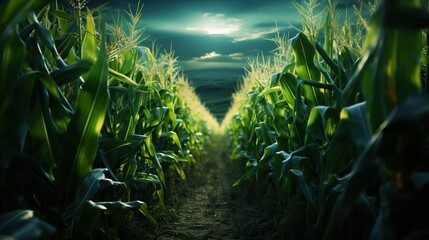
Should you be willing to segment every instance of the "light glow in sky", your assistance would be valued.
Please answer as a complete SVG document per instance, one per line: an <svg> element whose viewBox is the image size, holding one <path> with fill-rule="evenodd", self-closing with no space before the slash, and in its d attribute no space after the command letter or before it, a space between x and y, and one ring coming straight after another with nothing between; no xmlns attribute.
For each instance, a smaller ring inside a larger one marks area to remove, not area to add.
<svg viewBox="0 0 429 240"><path fill-rule="evenodd" d="M248 61L259 53L267 55L276 47L273 41L268 40L274 38L277 32L293 37L297 32L292 26L301 27L301 17L293 4L294 0L272 0L268 1L256 0L140 0L144 6L141 21L141 26L146 28L147 39L142 45L149 46L154 42L162 48L174 50L180 64L185 70L211 68L242 68L247 66ZM112 12L123 12L129 8L135 9L139 0L110 0L106 8ZM350 8L355 0L338 0L337 9L342 10ZM93 0L91 4L98 5L106 2L105 0Z"/></svg>
<svg viewBox="0 0 429 240"><path fill-rule="evenodd" d="M191 26L186 28L187 31L197 31L205 33L209 35L228 35L239 31L241 27L241 20L236 18L227 18L224 14L220 13L205 13L200 16L202 17L195 22L200 24L197 26Z"/></svg>

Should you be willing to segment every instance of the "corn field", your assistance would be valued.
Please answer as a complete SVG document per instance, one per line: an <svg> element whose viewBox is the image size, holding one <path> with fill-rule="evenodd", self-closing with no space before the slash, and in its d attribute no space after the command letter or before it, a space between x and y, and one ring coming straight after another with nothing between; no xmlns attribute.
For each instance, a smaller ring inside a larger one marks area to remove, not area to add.
<svg viewBox="0 0 429 240"><path fill-rule="evenodd" d="M228 188L244 189L243 198L254 198L266 211L263 219L256 220L258 227L236 223L235 239L427 239L429 235L429 157L428 34L429 22L428 3L416 0L360 1L355 3L353 17L341 16L336 10L336 1L326 1L324 10L318 14L319 5L316 0L295 2L296 9L302 17L302 26L294 26L299 32L294 36L276 36L273 40L277 45L270 57L259 57L250 63L239 89L233 96L233 104L220 125L200 100L191 85L180 71L173 53L160 50L156 45L141 46L146 32L137 24L142 16L143 4L118 16L105 16L102 6L92 9L85 7L87 1L71 1L68 6L49 0L32 1L10 0L0 4L0 238L11 239L118 239L124 236L121 229L134 230L136 222L143 222L144 231L161 232L164 224L160 219L177 180L184 183L214 151L219 155L216 160L228 166L237 165L240 172ZM220 140L228 143L229 147L214 147Z"/></svg>

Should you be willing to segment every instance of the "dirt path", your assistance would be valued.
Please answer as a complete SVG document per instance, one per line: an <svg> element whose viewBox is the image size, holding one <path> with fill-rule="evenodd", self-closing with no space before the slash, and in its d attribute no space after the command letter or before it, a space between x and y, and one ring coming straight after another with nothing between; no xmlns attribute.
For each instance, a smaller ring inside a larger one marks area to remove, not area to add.
<svg viewBox="0 0 429 240"><path fill-rule="evenodd" d="M154 238L159 240L178 239L236 239L237 229L231 213L233 205L233 201L231 197L231 191L230 187L237 178L237 173L235 172L230 159L230 152L226 144L226 139L222 136L214 136L212 140L207 147L207 154L206 159L200 159L199 165L196 170L196 175L190 177L184 189L177 199L177 220L161 226L157 234Z"/></svg>

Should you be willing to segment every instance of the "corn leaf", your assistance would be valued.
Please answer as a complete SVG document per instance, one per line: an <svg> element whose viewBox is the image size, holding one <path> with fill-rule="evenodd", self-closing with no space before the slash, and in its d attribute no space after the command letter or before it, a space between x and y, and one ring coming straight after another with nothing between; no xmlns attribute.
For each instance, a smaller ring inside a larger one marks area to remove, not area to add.
<svg viewBox="0 0 429 240"><path fill-rule="evenodd" d="M372 58L369 67L363 70L361 81L364 95L367 100L368 114L371 132L375 132L380 125L387 117L396 105L403 102L411 95L416 94L421 92L420 69L421 34L420 30L409 29L405 28L397 28L387 25L385 20L388 16L392 18L401 18L401 11L411 6L418 7L418 1L400 2L392 8L383 7L374 17L369 30L366 41L368 54L375 54L376 56Z"/></svg>
<svg viewBox="0 0 429 240"><path fill-rule="evenodd" d="M3 1L0 4L0 30L8 26L14 26L24 19L33 11L46 5L51 1L47 0L33 1L21 0L10 0L8 1Z"/></svg>
<svg viewBox="0 0 429 240"><path fill-rule="evenodd" d="M298 78L317 82L321 82L321 78L319 69L316 66L314 62L315 52L315 47L305 35L304 33L300 32L295 37L291 39L291 46L294 54L295 62L295 70ZM319 89L315 89L309 86L305 86L304 89L306 100L313 106L324 104L323 95Z"/></svg>
<svg viewBox="0 0 429 240"><path fill-rule="evenodd" d="M179 176L182 180L186 180L186 176L181 165L177 159L179 157L170 154L158 153L157 152L157 157L162 161L166 162L171 163L174 168L179 175Z"/></svg>
<svg viewBox="0 0 429 240"><path fill-rule="evenodd" d="M324 170L324 176L329 176L345 166L349 161L353 160L354 152L356 148L362 152L370 140L371 137L367 123L365 103L359 103L343 109L340 114L340 118L334 134L329 144L327 152L327 159ZM344 145L345 142L352 142L353 144Z"/></svg>
<svg viewBox="0 0 429 240"><path fill-rule="evenodd" d="M0 215L0 231L2 234L2 238L4 237L7 239L39 239L43 237L46 237L54 232L55 228L40 218L36 216L35 212L31 210L14 210Z"/></svg>
<svg viewBox="0 0 429 240"><path fill-rule="evenodd" d="M66 147L64 153L64 157L59 164L58 171L58 184L63 191L63 200L67 203L73 200L79 184L82 179L89 173L97 151L99 134L101 128L104 120L108 104L108 91L107 86L108 68L104 29L102 33L103 38L97 60L88 73L87 79L82 89L78 96L76 106L76 110L67 132Z"/></svg>
<svg viewBox="0 0 429 240"><path fill-rule="evenodd" d="M295 169L291 169L290 172L297 178L299 187L300 187L301 191L307 200L316 210L317 208L316 206L317 202L317 197L315 189L308 185L306 181L305 180L303 172L300 170Z"/></svg>
<svg viewBox="0 0 429 240"><path fill-rule="evenodd" d="M30 112L31 102L31 94L33 90L35 78L38 75L33 72L23 74L16 79L16 85L13 92L15 93L8 104L7 114L1 114L0 119L1 123L0 128L0 134L3 136L8 136L0 140L0 185L2 184L4 179L6 176L6 171L13 156L18 153L22 152L25 146L28 129L28 120Z"/></svg>
<svg viewBox="0 0 429 240"><path fill-rule="evenodd" d="M90 236L91 232L92 233L99 223L99 222L101 215L107 208L101 205L97 205L97 204L90 200L89 200L84 203L84 204L81 210L81 213L77 219L77 224L76 222L77 227L75 235L88 236Z"/></svg>
<svg viewBox="0 0 429 240"><path fill-rule="evenodd" d="M159 178L163 186L166 187L166 185L164 173L163 169L157 156L156 155L156 150L154 145L150 137L144 140L145 146L145 153L148 155L155 167Z"/></svg>
<svg viewBox="0 0 429 240"><path fill-rule="evenodd" d="M100 188L100 181L106 178L104 174L108 169L93 169L83 180L79 188L77 193L76 198L73 204L71 204L64 214L66 221L69 221L76 217L87 201L93 198L95 194L97 194Z"/></svg>
<svg viewBox="0 0 429 240"><path fill-rule="evenodd" d="M58 198L58 192L53 183L52 179L43 167L40 162L31 157L21 154L11 163L10 170L14 172L15 181L21 184L31 187L33 193L39 196L39 201L43 200L47 203L54 204L56 199Z"/></svg>
<svg viewBox="0 0 429 240"><path fill-rule="evenodd" d="M81 76L85 73L89 71L92 65L90 61L84 60L82 60L70 66L63 67L52 72L51 71L51 76L57 84L58 86L62 86L64 85L75 81Z"/></svg>
<svg viewBox="0 0 429 240"><path fill-rule="evenodd" d="M290 109L294 110L295 108L295 102L297 87L297 81L296 77L292 74L286 72L280 77L279 82L284 98L285 98Z"/></svg>
<svg viewBox="0 0 429 240"><path fill-rule="evenodd" d="M11 28L7 29L0 34L0 61L1 65L0 78L0 100L0 116L2 116L10 103L10 99L15 85L15 81L10 80L18 78L21 73L21 69L26 56L26 50L24 45L18 34L17 29Z"/></svg>
<svg viewBox="0 0 429 240"><path fill-rule="evenodd" d="M146 203L145 203L141 201L136 201L126 202L117 201L113 202L95 202L96 205L105 207L105 208L110 210L125 209L139 209L140 212L155 226L156 226L156 222L155 220L150 213L147 207Z"/></svg>
<svg viewBox="0 0 429 240"><path fill-rule="evenodd" d="M97 45L96 32L94 19L92 14L89 10L87 13L86 29L81 48L81 59L83 60L87 60L93 63L96 62L98 53L97 49Z"/></svg>
<svg viewBox="0 0 429 240"><path fill-rule="evenodd" d="M121 73L116 71L111 68L109 68L109 72L112 78L113 78L121 82L136 86L138 86L138 84L133 80L127 76Z"/></svg>
<svg viewBox="0 0 429 240"><path fill-rule="evenodd" d="M330 140L334 134L339 118L339 114L336 109L325 106L316 106L311 109L309 118L308 119L306 131L307 131L309 137L318 140Z"/></svg>

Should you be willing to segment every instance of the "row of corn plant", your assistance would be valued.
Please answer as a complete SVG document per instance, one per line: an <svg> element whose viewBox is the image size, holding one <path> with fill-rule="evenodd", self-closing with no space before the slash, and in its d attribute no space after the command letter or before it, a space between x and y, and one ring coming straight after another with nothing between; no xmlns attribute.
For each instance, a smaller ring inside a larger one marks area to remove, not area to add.
<svg viewBox="0 0 429 240"><path fill-rule="evenodd" d="M343 17L336 9L336 1L327 1L325 10L317 14L318 5L316 1L310 0L295 5L303 18L297 35L287 41L279 35L276 40L278 46L271 61L253 63L243 82L244 90L235 95L236 102L224 123L228 125L234 147L233 158L244 159L246 170L234 185L250 180L265 185L274 192L278 203L277 212L285 212L285 221L279 221L283 238L334 239L353 239L357 238L388 239L428 236L429 223L424 216L429 210L426 204L429 186L428 131L428 96L422 94L426 83L427 50L426 33L420 29L428 26L428 11L420 7L420 1L371 1L366 4L361 3L354 6L355 18ZM292 212L290 205L302 208ZM365 14L372 16L370 21L366 20ZM268 76L270 67L275 74Z"/></svg>
<svg viewBox="0 0 429 240"><path fill-rule="evenodd" d="M140 46L144 29L137 26L143 9L140 4L135 11L129 11L106 24L108 16L102 14L102 6L91 10L85 7L86 1L70 1L65 5L47 1L35 1L11 0L0 3L0 99L0 132L2 137L0 142L0 236L21 239L116 238L121 237L121 229L128 229L123 220L132 215L134 220L148 221L156 228L152 204L163 204L169 176L185 179L184 167L191 167L195 162L194 155L202 153L204 143L214 124L213 117L207 116L208 112L198 99L190 99L189 95L196 96L184 78L178 74L174 58L171 53L160 53L156 47L151 48ZM191 111L189 103L196 100L198 107L200 111ZM187 91L188 96L180 93L182 89Z"/></svg>

